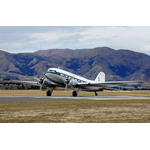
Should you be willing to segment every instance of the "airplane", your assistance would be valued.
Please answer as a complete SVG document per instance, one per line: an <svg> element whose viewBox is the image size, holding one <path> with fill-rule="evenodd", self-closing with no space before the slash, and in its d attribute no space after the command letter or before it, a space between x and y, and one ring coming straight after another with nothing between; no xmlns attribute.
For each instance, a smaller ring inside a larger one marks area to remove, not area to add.
<svg viewBox="0 0 150 150"><path fill-rule="evenodd" d="M48 95L46 96L51 96L54 89L65 89L65 90L69 89L73 90L72 95L73 96L77 96L79 91L84 91L95 92L95 96L98 96L97 91L102 91L105 89L109 89L112 87L130 85L135 85L145 83L142 81L105 81L105 73L103 72L99 72L95 80L90 80L80 76L58 68L50 68L44 73L44 77L42 79L38 79L36 76L35 79L39 81L38 82L32 81L25 81L13 80L16 82L27 83L31 84L35 84L44 87L48 89L46 94Z"/></svg>

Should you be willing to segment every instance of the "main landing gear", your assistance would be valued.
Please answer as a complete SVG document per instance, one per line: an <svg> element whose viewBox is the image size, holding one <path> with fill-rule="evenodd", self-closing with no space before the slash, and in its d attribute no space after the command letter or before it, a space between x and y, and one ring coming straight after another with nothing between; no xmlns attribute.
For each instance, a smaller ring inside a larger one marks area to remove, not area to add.
<svg viewBox="0 0 150 150"><path fill-rule="evenodd" d="M51 96L52 93L49 89L46 94L48 95L46 96Z"/></svg>
<svg viewBox="0 0 150 150"><path fill-rule="evenodd" d="M53 88L52 90L48 90L46 94L48 95L46 96L51 96L53 92Z"/></svg>
<svg viewBox="0 0 150 150"><path fill-rule="evenodd" d="M78 95L78 92L77 91L73 91L72 96L74 96L74 97Z"/></svg>

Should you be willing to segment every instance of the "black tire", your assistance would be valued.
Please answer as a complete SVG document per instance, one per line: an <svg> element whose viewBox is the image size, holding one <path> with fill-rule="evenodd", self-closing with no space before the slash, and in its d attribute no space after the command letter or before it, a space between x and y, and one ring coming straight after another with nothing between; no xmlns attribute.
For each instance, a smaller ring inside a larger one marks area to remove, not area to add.
<svg viewBox="0 0 150 150"><path fill-rule="evenodd" d="M51 94L51 91L48 90L47 92L47 96L51 96L52 92Z"/></svg>
<svg viewBox="0 0 150 150"><path fill-rule="evenodd" d="M75 91L73 91L72 96L77 96L77 92Z"/></svg>

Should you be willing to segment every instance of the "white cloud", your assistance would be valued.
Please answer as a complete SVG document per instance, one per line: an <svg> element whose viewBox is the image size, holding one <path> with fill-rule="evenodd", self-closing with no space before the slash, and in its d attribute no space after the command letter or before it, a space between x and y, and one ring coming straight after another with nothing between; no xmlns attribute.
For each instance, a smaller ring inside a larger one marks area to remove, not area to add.
<svg viewBox="0 0 150 150"><path fill-rule="evenodd" d="M40 49L61 48L79 49L86 48L90 48L106 46L116 49L128 49L149 54L150 54L150 27L144 26L145 27L137 26L125 26L127 27L119 26L91 26L93 27L87 26L88 27L80 26L57 26L52 27L52 26L47 27L41 26L43 27L0 27L0 49L1 49L12 52L27 52L31 51L32 52Z"/></svg>
<svg viewBox="0 0 150 150"><path fill-rule="evenodd" d="M103 46L102 44L106 43L106 46L110 46L113 48L118 49L122 49L122 48L126 49L130 49L136 51L143 52L147 52L149 51L147 47L148 47L150 39L150 27L93 27L88 29L87 30L80 33L82 36L80 39L81 42L89 41L93 39L96 41L100 40L99 41L97 44L99 44L99 46Z"/></svg>
<svg viewBox="0 0 150 150"><path fill-rule="evenodd" d="M55 31L51 32L45 32L41 33L43 32L39 33L34 33L30 35L29 33L29 38L33 39L38 42L40 42L41 40L41 42L45 41L58 40L59 40L59 39L64 37L65 39L65 37L70 35L71 37L71 34L62 33L60 30L60 32L56 32Z"/></svg>
<svg viewBox="0 0 150 150"><path fill-rule="evenodd" d="M150 42L148 46L147 44L144 49L145 49L145 52L150 52Z"/></svg>

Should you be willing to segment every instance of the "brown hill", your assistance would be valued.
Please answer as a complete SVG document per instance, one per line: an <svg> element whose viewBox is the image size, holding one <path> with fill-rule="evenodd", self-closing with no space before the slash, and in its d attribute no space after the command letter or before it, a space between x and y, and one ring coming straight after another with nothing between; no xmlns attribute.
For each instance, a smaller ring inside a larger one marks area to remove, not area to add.
<svg viewBox="0 0 150 150"><path fill-rule="evenodd" d="M142 80L150 82L150 56L146 55L146 54L134 52L129 50L116 50L106 47L97 47L99 48L89 49L74 50L68 49L61 49L41 50L34 53L25 53L13 54L2 51L0 51L0 77L7 76L11 78L15 78L16 76L20 79L30 76L42 76L43 72L45 72L48 68L53 67L59 67L77 74L82 75L90 79L94 79L100 71L104 71L106 74L106 80Z"/></svg>

